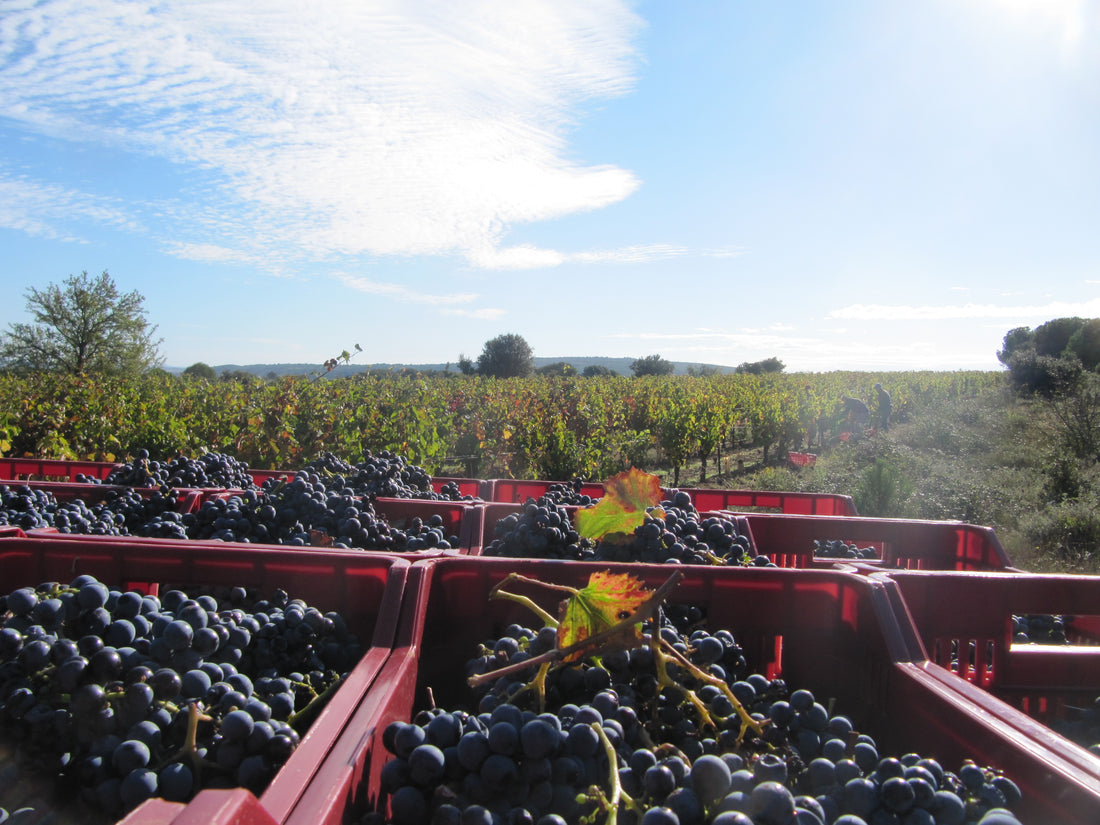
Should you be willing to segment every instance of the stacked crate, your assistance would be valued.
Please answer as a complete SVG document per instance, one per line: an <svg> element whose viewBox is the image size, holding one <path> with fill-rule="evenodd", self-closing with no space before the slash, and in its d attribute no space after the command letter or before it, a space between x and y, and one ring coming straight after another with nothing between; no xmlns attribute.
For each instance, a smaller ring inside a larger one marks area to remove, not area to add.
<svg viewBox="0 0 1100 825"><path fill-rule="evenodd" d="M968 759L1002 768L1025 794L1020 814L1024 823L1088 825L1100 809L1100 758L1054 731L1100 694L1100 648L1086 644L1100 641L1100 578L1028 575L1014 569L992 529L964 523L861 518L847 496L752 491L688 489L698 511L732 520L769 567L675 566L684 577L669 600L703 606L712 625L731 629L758 671L830 698L885 749L929 753L949 765ZM151 799L124 817L124 825L355 825L367 811L386 809L379 778L387 757L381 741L385 727L435 703L447 707L460 698L462 666L474 647L524 615L514 602L490 600L492 588L514 572L549 583L581 588L595 569L633 573L653 589L667 579L674 566L491 558L481 556L497 521L542 494L553 481L438 478L434 489L450 483L475 500L455 503L378 498L374 505L395 523L437 512L462 540L460 549L412 554L216 542L74 536L0 528L0 575L5 591L86 572L122 587L153 593L163 586L249 584L262 589L276 587L343 613L370 645L267 790L256 796L240 788L205 789L187 804ZM77 473L103 479L114 465L0 459L0 483L44 485L58 496L103 495L106 485L74 485ZM1068 645L1014 644L1012 616L1023 611L1068 615ZM870 551L855 561L814 555L814 545L839 540ZM205 490L180 497L184 509L237 491ZM255 482L293 478L292 472L253 470ZM77 821L78 814L58 809L50 822ZM583 491L596 499L604 486L592 484Z"/></svg>

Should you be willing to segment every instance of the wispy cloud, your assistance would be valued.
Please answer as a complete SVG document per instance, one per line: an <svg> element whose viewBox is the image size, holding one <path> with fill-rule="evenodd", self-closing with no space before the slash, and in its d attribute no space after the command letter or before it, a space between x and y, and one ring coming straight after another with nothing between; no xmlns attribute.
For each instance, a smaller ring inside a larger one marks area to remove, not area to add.
<svg viewBox="0 0 1100 825"><path fill-rule="evenodd" d="M81 243L86 242L85 238L71 227L72 222L88 222L100 228L111 227L135 231L139 224L116 199L95 195L69 187L30 180L23 176L10 175L0 168L0 227L24 232L30 235L47 239Z"/></svg>
<svg viewBox="0 0 1100 825"><path fill-rule="evenodd" d="M401 302L426 304L436 306L446 306L469 303L477 299L479 295L468 293L462 293L439 295L419 292L399 284L377 282L366 278L355 276L342 275L337 277L345 286L359 291L392 299Z"/></svg>
<svg viewBox="0 0 1100 825"><path fill-rule="evenodd" d="M487 307L478 309L458 309L450 308L441 310L441 314L469 318L475 320L480 320L493 321L498 320L508 313L506 310L498 308L491 308Z"/></svg>
<svg viewBox="0 0 1100 825"><path fill-rule="evenodd" d="M180 251L201 254L207 245L305 256L433 254L466 256L474 264L530 261L530 252L498 249L510 227L603 207L628 197L640 183L630 171L609 165L582 165L571 159L566 140L582 103L627 93L632 87L640 20L623 0L533 0L523 3L446 2L250 0L166 4L128 0L7 0L0 21L0 112L29 132L143 153L201 172L208 190L202 212L182 212L172 228ZM6 225L32 232L48 232L45 220L8 215ZM209 237L212 226L220 226L229 237Z"/></svg>
<svg viewBox="0 0 1100 825"><path fill-rule="evenodd" d="M676 258L688 254L688 248L667 244L651 244L604 250L586 251L569 253L523 245L500 248L483 248L471 257L480 268L504 270L550 268L569 263L596 264L601 263L617 264L634 263L645 263Z"/></svg>
<svg viewBox="0 0 1100 825"><path fill-rule="evenodd" d="M854 304L830 312L827 317L867 321L897 321L912 320L917 321L962 319L973 318L1007 319L1040 317L1045 319L1076 316L1093 317L1100 315L1100 298L1079 302L1054 301L1043 305L1005 305L968 303L963 305L886 305Z"/></svg>

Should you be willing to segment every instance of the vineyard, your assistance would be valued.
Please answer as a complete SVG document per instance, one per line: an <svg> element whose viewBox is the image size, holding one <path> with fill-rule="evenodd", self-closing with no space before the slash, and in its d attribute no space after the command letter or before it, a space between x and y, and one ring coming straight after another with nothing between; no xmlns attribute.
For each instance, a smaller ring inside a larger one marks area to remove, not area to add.
<svg viewBox="0 0 1100 825"><path fill-rule="evenodd" d="M892 421L903 422L931 404L974 396L1004 381L1001 373L979 371L708 376L491 379L460 376L379 378L366 375L336 380L312 380L306 377L234 382L189 381L160 373L124 380L54 375L0 376L0 455L89 460L121 460L147 448L155 459L220 450L256 468L296 467L325 451L355 459L367 451L393 450L438 476L602 479L631 466L670 473L669 483L679 483L680 470L689 463L699 465L699 481L724 470L739 452L752 449L765 464L783 460L790 450L814 450L850 438L841 400L849 395L867 400L875 413L874 384L881 381L892 393Z"/></svg>

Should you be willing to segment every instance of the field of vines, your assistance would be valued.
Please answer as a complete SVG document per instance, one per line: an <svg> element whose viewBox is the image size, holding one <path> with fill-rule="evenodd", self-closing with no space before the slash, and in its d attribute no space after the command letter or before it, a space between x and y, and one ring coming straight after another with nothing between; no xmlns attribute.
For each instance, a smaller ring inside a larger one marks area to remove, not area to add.
<svg viewBox="0 0 1100 825"><path fill-rule="evenodd" d="M944 372L834 373L706 376L493 379L459 376L377 378L367 375L329 380L301 378L207 383L156 372L136 380L44 374L28 376L0 375L0 455L87 460L126 460L144 447L157 459L213 451L228 453L254 468L296 468L325 450L355 461L367 451L394 450L436 475L565 479L577 476L600 480L633 465L643 468L657 460L678 474L687 462L702 462L703 473L719 471L735 449L756 448L766 462L847 436L841 401L846 395L861 398L876 412L874 384L880 380L892 395L893 421L903 421L931 403L974 395L1005 380L1002 372Z"/></svg>

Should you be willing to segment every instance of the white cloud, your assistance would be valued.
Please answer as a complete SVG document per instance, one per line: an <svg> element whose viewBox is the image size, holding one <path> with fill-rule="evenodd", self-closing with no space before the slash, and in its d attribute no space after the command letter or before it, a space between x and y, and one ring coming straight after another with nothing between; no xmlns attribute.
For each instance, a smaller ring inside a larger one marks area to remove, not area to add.
<svg viewBox="0 0 1100 825"><path fill-rule="evenodd" d="M827 317L867 321L934 320L952 320L972 318L991 318L1014 319L1041 318L1048 320L1053 318L1078 316L1087 317L1100 317L1100 298L1079 302L1054 301L1044 305L1003 306L992 304L977 304L930 306L855 304L829 312Z"/></svg>
<svg viewBox="0 0 1100 825"><path fill-rule="evenodd" d="M639 186L633 173L613 166L580 164L569 158L566 141L580 104L629 92L636 58L634 39L642 24L624 0L532 0L528 2L372 0L264 0L197 0L166 4L143 0L6 0L0 23L0 110L27 130L162 157L202 174L207 191L201 211L179 215L175 233L195 239L181 248L201 251L203 244L314 257L347 254L459 254L477 264L516 225L599 208L623 200ZM527 260L528 253L501 249L499 259ZM209 238L214 225L233 237Z"/></svg>
<svg viewBox="0 0 1100 825"><path fill-rule="evenodd" d="M111 227L135 230L139 226L117 200L80 191L69 187L32 181L23 176L11 176L0 170L0 227L21 231L33 236L54 240L82 243L87 242L79 233L72 230L70 224L75 221L87 221L102 227Z"/></svg>
<svg viewBox="0 0 1100 825"><path fill-rule="evenodd" d="M419 303L437 306L446 306L457 304L470 303L478 298L477 294L462 293L439 295L418 292L400 284L384 283L373 281L362 277L342 275L337 278L347 287L370 294L386 297L397 301L409 303Z"/></svg>
<svg viewBox="0 0 1100 825"><path fill-rule="evenodd" d="M569 263L594 264L599 263L644 263L675 258L688 254L689 250L683 247L667 244L649 244L611 249L569 253L535 247L530 245L519 245L508 247L482 248L471 256L471 260L480 267L486 269L506 270L550 268Z"/></svg>
<svg viewBox="0 0 1100 825"><path fill-rule="evenodd" d="M255 257L241 251L210 243L187 243L178 242L168 244L166 248L169 254L185 259L206 262L248 263L252 264L259 263Z"/></svg>
<svg viewBox="0 0 1100 825"><path fill-rule="evenodd" d="M441 310L441 314L455 316L470 318L476 320L482 320L495 321L507 314L506 310L498 308L483 308L470 310L449 308Z"/></svg>

